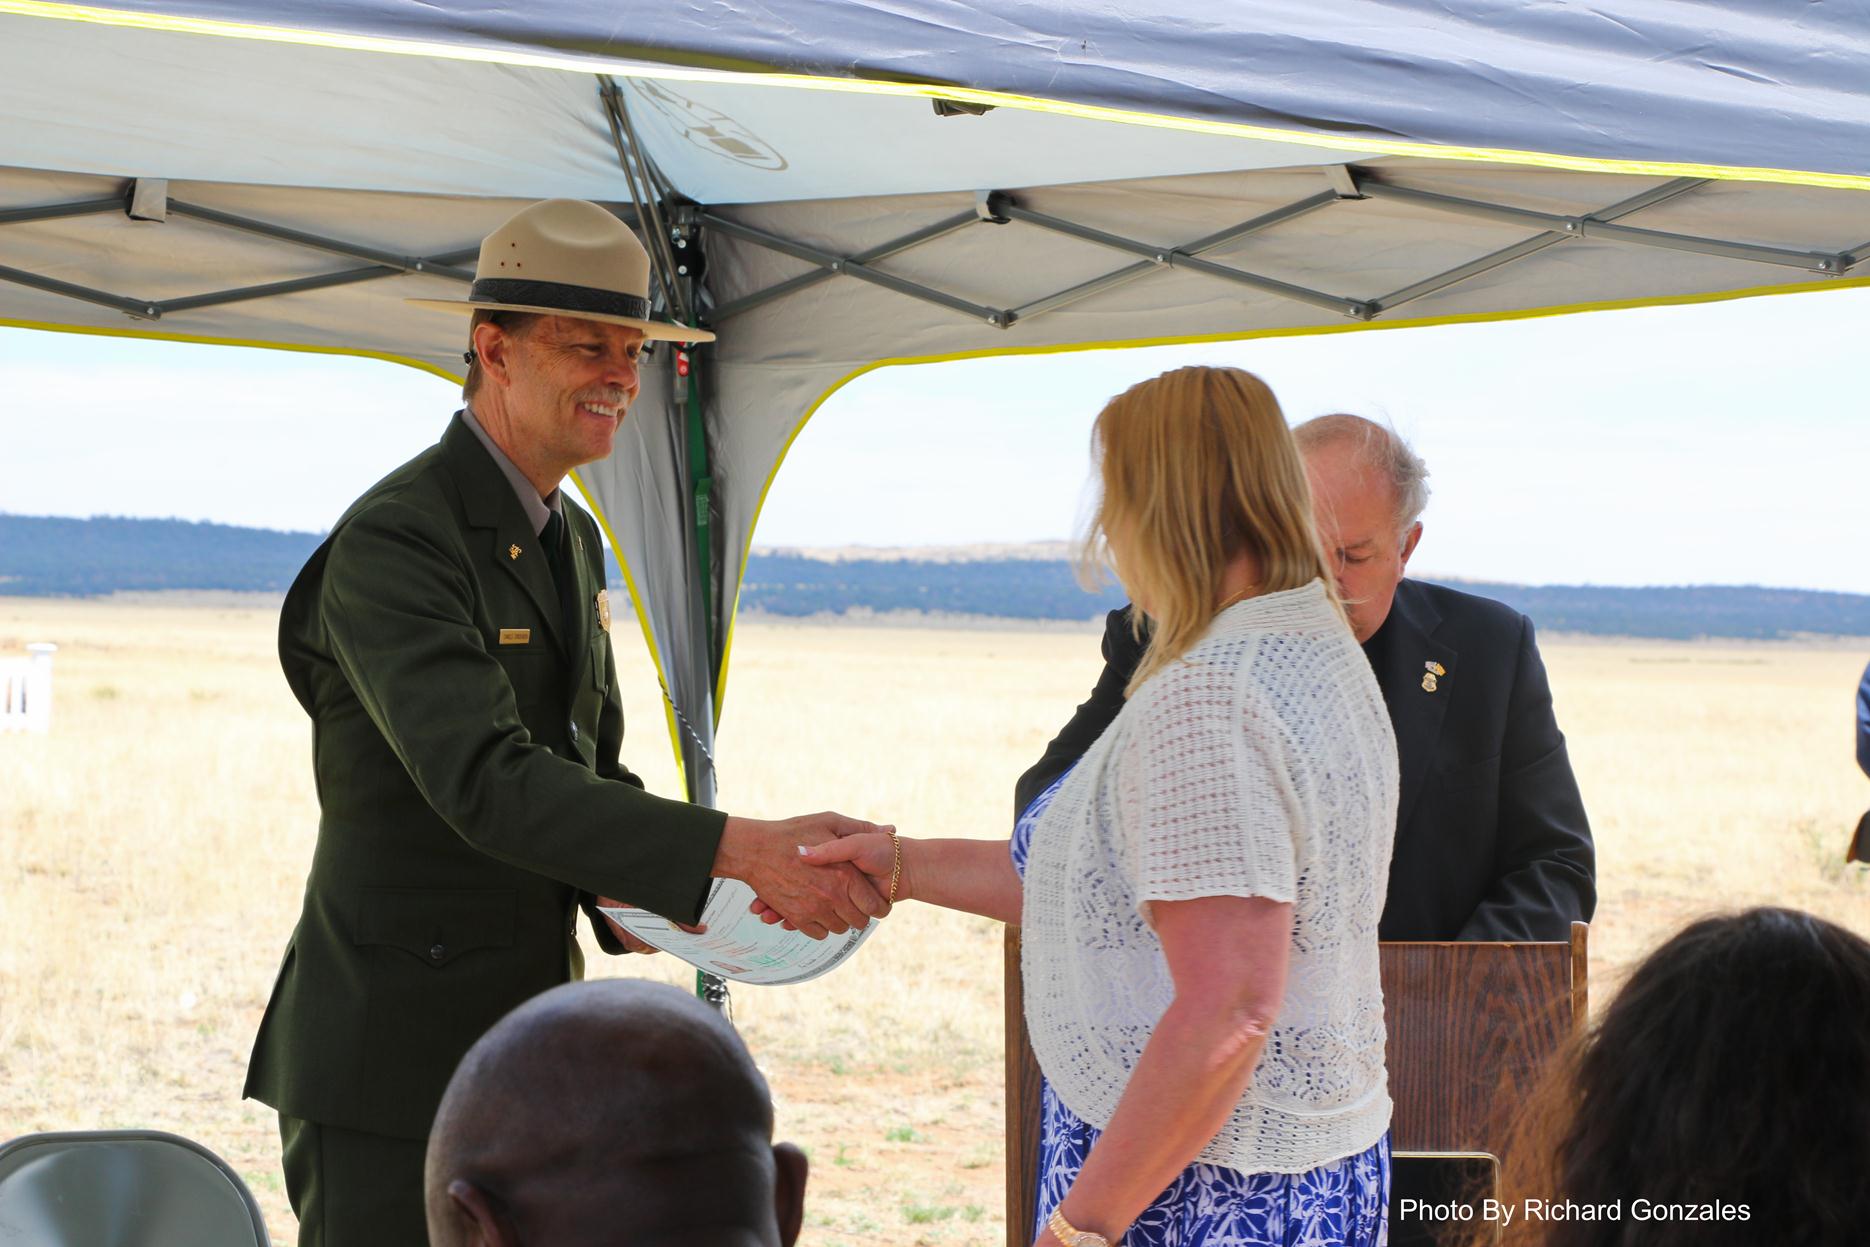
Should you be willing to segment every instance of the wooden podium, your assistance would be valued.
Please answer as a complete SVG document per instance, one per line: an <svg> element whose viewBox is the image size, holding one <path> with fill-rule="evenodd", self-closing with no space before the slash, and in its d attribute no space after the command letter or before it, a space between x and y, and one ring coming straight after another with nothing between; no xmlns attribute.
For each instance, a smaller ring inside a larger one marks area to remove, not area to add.
<svg viewBox="0 0 1870 1247"><path fill-rule="evenodd" d="M1497 1154L1511 1112L1530 1092L1546 1059L1583 1025L1587 1014L1587 925L1574 922L1568 942L1512 943L1385 943L1379 946L1388 1040L1387 1064L1393 1102L1392 1145L1395 1155ZM1008 926L1005 942L1006 1105L1006 1206L1008 1247L1031 1247L1040 1116L1040 1073L1024 1027L1019 928Z"/></svg>

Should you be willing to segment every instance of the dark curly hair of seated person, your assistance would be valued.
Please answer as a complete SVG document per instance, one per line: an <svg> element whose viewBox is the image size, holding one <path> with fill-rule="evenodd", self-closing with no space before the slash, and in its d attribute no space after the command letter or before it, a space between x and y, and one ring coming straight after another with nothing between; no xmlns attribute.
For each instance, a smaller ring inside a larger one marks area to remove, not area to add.
<svg viewBox="0 0 1870 1247"><path fill-rule="evenodd" d="M1784 908L1758 908L1694 922L1659 947L1637 967L1598 1021L1551 1065L1508 1136L1496 1200L1513 1216L1469 1223L1469 1242L1519 1247L1845 1247L1870 1240L1870 943L1830 921Z"/></svg>

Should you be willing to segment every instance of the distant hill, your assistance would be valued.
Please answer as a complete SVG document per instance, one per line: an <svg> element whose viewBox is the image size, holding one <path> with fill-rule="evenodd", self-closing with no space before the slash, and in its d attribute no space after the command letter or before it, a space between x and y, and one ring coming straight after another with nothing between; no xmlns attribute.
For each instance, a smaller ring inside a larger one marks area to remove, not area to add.
<svg viewBox="0 0 1870 1247"><path fill-rule="evenodd" d="M741 586L740 608L791 616L844 612L856 606L878 612L914 611L1027 619L1088 619L1124 604L1126 596L1112 584L1092 595L1079 586L1069 563L1061 559L986 559L975 561L928 561L908 558L870 559L843 557L835 561L794 554L754 552Z"/></svg>
<svg viewBox="0 0 1870 1247"><path fill-rule="evenodd" d="M304 562L323 539L320 535L184 521L96 517L85 519L19 516L0 513L0 594L43 596L89 596L121 591L199 590L285 591Z"/></svg>
<svg viewBox="0 0 1870 1247"><path fill-rule="evenodd" d="M1113 584L1094 594L1079 588L1061 543L1017 546L975 546L936 550L775 550L754 552L741 589L740 608L783 616L900 611L1042 620L1091 619L1124 601ZM204 590L283 592L323 535L180 521L103 517L81 520L0 514L0 595L89 596L121 591ZM1543 631L1658 638L1779 638L1795 636L1870 636L1870 596L1790 589L1714 586L1620 588L1455 582L1462 588L1501 600L1528 614ZM611 562L611 586L621 592L623 578Z"/></svg>

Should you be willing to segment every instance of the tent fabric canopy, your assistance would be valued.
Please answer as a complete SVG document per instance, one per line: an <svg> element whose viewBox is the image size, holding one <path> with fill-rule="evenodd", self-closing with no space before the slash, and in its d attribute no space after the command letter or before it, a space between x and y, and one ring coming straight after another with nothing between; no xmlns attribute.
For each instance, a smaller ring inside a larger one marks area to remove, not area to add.
<svg viewBox="0 0 1870 1247"><path fill-rule="evenodd" d="M268 38L287 28L343 45L408 46L419 53L594 70L694 71L922 85L1329 138L1354 148L1374 142L1555 154L1603 160L1829 172L1861 178L1870 163L1870 119L1861 105L1870 52L1862 0L1789 7L1774 0L1728 0L1717 8L1681 0L1528 5L1509 0L1359 0L1213 4L1195 12L1167 0L1006 0L984 7L939 0L759 0L679 0L650 6L591 0L438 5L421 0L320 0L293 6L289 19L263 0L114 0L99 8L127 20ZM9 0L0 9L55 13L80 6Z"/></svg>
<svg viewBox="0 0 1870 1247"><path fill-rule="evenodd" d="M607 202L643 230L662 262L658 296L717 328L721 341L690 356L657 350L613 456L578 473L631 579L693 795L711 799L713 738L740 574L768 484L809 413L845 380L880 364L972 355L1406 325L1818 289L1870 280L1870 9L1860 5L1722 7L1652 0L1558 6L1359 1L1340 6L1217 6L1195 19L1154 3L1007 3L985 10L923 0L625 5L597 0L443 8L410 0L347 0L294 7L287 32L272 5L125 1L108 11L0 0L0 323L379 354L450 376L459 370L462 322L401 301L458 293L482 236L525 201L562 194Z"/></svg>

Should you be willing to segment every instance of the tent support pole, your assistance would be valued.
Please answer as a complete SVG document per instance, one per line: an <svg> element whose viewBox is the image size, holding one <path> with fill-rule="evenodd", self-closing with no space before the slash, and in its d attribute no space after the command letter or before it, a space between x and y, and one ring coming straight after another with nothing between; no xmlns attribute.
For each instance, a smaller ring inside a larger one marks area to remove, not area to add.
<svg viewBox="0 0 1870 1247"><path fill-rule="evenodd" d="M1365 321L1570 239L1586 237L1790 266L1827 275L1841 275L1870 260L1870 242L1848 252L1803 251L1617 225L1619 219L1708 185L1707 178L1675 178L1586 215L1570 216L1495 204L1382 183L1353 165L1327 168L1333 187L1190 243L1166 248L1021 207L1005 191L982 192L975 214L961 213L856 254L844 257L703 210L698 218L738 239L814 264L816 270L791 277L717 308L715 324L838 276L849 276L1007 328L1166 269L1185 268ZM1335 203L1383 197L1504 223L1539 227L1536 235L1373 299L1358 299L1305 288L1200 258L1254 233ZM978 222L1021 222L1143 258L1135 263L1021 305L995 310L871 267L874 263Z"/></svg>
<svg viewBox="0 0 1870 1247"><path fill-rule="evenodd" d="M692 346L682 357L689 361L686 378L678 367L678 401L682 402L688 438L687 466L694 517L693 531L698 625L692 628L690 642L704 658L709 678L703 693L706 711L700 731L706 735L706 746L692 751L702 755L685 768L689 781L691 802L718 808L717 779L712 755L718 709L712 696L719 677L719 658L713 642L719 595L715 592L713 533L711 518L713 482L703 416L703 396ZM697 969L696 995L722 1013L728 1012L729 996L726 980Z"/></svg>
<svg viewBox="0 0 1870 1247"><path fill-rule="evenodd" d="M226 227L352 259L364 260L405 273L428 273L472 282L472 272L441 264L428 257L403 255L320 236L258 220L171 199L167 210L172 214L201 220ZM477 249L467 254L479 254Z"/></svg>
<svg viewBox="0 0 1870 1247"><path fill-rule="evenodd" d="M714 640L726 627L720 617L721 595L716 589L716 528L712 521L714 480L705 417L705 395L701 381L704 344L685 344L675 351L672 401L684 430L682 470L691 510L692 578L694 589L688 645L705 672L697 723L689 726L691 740L685 767L690 802L718 809L717 775L713 755L719 710L714 698L719 679L721 656ZM666 272L670 301L679 308L700 309L698 276L705 270L693 222L683 218L661 242L670 263ZM730 1009L727 981L697 969L696 996L724 1014ZM679 248L688 262L676 265L674 255Z"/></svg>
<svg viewBox="0 0 1870 1247"><path fill-rule="evenodd" d="M620 86L611 75L599 75L599 92L621 170L624 174L639 225L649 237L648 248L677 321L691 324L692 290L685 288L690 284L677 282L677 268L660 205L662 192L658 172L643 150L633 128Z"/></svg>
<svg viewBox="0 0 1870 1247"><path fill-rule="evenodd" d="M123 211L125 204L121 197L70 202L61 204L0 210L0 225L12 223L22 223L110 213Z"/></svg>
<svg viewBox="0 0 1870 1247"><path fill-rule="evenodd" d="M137 319L155 320L172 313L334 287L402 275L405 270L381 265L374 265L274 283L161 300L136 300L0 266L0 281L7 281L115 309ZM472 275L448 266L476 254L477 249L447 253L427 260L426 274L470 281Z"/></svg>
<svg viewBox="0 0 1870 1247"><path fill-rule="evenodd" d="M693 516L696 572L701 623L700 637L712 676L718 677L714 637L718 596L714 590L713 527L711 521L713 480L704 423L695 347L691 346L678 355L678 401L681 405L686 428L688 480ZM681 376L681 362L687 362L687 376Z"/></svg>
<svg viewBox="0 0 1870 1247"><path fill-rule="evenodd" d="M866 265L885 259L968 226L982 223L977 212L970 211L955 215L854 256L852 262ZM825 266L813 271L791 278L728 303L714 310L712 320L716 326L734 316L770 301L810 287L838 275L833 267Z"/></svg>
<svg viewBox="0 0 1870 1247"><path fill-rule="evenodd" d="M400 271L379 265L365 267L287 281L166 300L156 305L162 313L169 313L381 279L400 275ZM476 254L477 250L470 252L449 253L435 258L447 265ZM432 267L424 271L434 275L453 276L454 270ZM471 281L471 275L464 273L456 280Z"/></svg>
<svg viewBox="0 0 1870 1247"><path fill-rule="evenodd" d="M1358 186L1368 198L1384 198L1482 219L1528 226L1568 236L1591 238L1791 267L1831 275L1842 273L1849 265L1849 257L1838 253L1823 253L1664 232L1614 224L1596 215L1572 216L1542 212L1389 185L1372 179L1362 179Z"/></svg>
<svg viewBox="0 0 1870 1247"><path fill-rule="evenodd" d="M1538 252L1565 241L1566 235L1546 232L1417 282L1373 301L1381 313L1396 307Z"/></svg>
<svg viewBox="0 0 1870 1247"><path fill-rule="evenodd" d="M1380 312L1386 312L1402 304L1446 288L1459 282L1530 255L1576 236L1556 231L1547 231L1505 248L1393 292L1374 301ZM1674 198L1705 184L1705 179L1684 178L1675 180L1621 201L1591 214L1594 218L1610 221Z"/></svg>
<svg viewBox="0 0 1870 1247"><path fill-rule="evenodd" d="M137 319L159 319L166 314L327 288L416 272L471 283L474 274L456 266L478 254L478 246L429 255L403 255L305 232L172 199L165 205L170 213L347 258L368 261L370 266L276 282L162 300L140 300L38 275L22 270L0 267L0 280L117 310ZM0 225L35 222L126 211L125 197L94 199L0 211Z"/></svg>
<svg viewBox="0 0 1870 1247"><path fill-rule="evenodd" d="M833 273L857 278L896 292L957 311L998 328L1011 323L1005 310L978 305L947 293L870 267L854 258L840 256L739 223L704 209L700 219L707 225L729 235L819 266Z"/></svg>
<svg viewBox="0 0 1870 1247"><path fill-rule="evenodd" d="M50 293L110 308L139 319L155 319L161 315L160 305L131 300L118 295L0 265L0 280Z"/></svg>
<svg viewBox="0 0 1870 1247"><path fill-rule="evenodd" d="M1173 249L1175 253L1196 256L1219 250L1236 241L1268 227L1299 217L1337 201L1341 197L1333 192L1322 192L1305 199L1270 211L1240 224ZM1026 320L1157 272L1162 267L1152 258L1092 279L1072 288L1013 309L1015 320Z"/></svg>
<svg viewBox="0 0 1870 1247"><path fill-rule="evenodd" d="M713 696L719 677L719 657L714 646L718 604L714 581L713 483L704 416L704 401L696 343L675 348L670 413L679 456L678 472L688 493L691 596L687 647L690 663L697 662L705 673L692 719L671 697L670 704L685 734L681 751L689 802L717 809L717 781L713 753L718 712ZM619 84L609 75L598 75L598 92L635 212L629 224L642 231L656 277L676 321L693 325L700 307L697 276L703 271L694 230L696 212L683 206L663 212L669 189L637 139ZM695 994L724 1014L730 1005L726 981L697 969ZM686 264L677 262L676 248L688 252Z"/></svg>
<svg viewBox="0 0 1870 1247"><path fill-rule="evenodd" d="M1161 247L1018 206L1009 195L999 194L993 198L993 210L1004 217L1115 250L1141 256L1156 267L1183 268L1358 319L1369 319L1374 312L1368 302L1325 293L1204 260L1183 250Z"/></svg>

